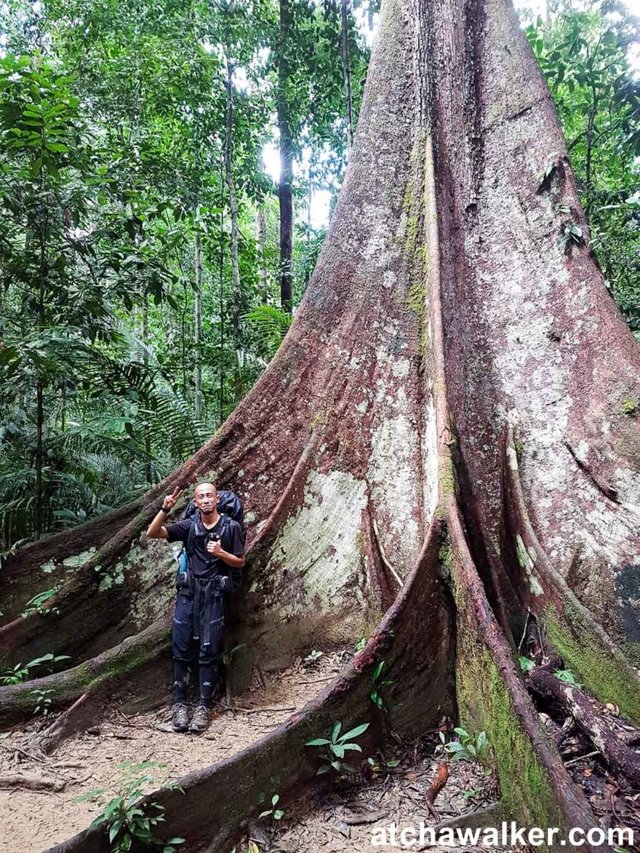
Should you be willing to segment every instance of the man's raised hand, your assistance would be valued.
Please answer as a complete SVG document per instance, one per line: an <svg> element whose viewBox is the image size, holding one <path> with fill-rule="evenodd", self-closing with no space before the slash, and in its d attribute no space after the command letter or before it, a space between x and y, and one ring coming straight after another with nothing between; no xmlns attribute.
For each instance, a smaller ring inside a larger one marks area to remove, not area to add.
<svg viewBox="0 0 640 853"><path fill-rule="evenodd" d="M166 511L170 511L174 507L180 496L183 490L183 488L176 486L173 491L170 495L166 495L163 501L162 508Z"/></svg>

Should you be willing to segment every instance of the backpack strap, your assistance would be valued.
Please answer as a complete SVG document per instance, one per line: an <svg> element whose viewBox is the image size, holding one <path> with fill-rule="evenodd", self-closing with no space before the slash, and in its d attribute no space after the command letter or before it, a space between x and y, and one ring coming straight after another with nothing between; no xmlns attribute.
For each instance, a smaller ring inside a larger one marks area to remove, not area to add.
<svg viewBox="0 0 640 853"><path fill-rule="evenodd" d="M189 529L185 546L187 561L189 561L195 550L196 528L197 523L200 517L199 513L197 513L192 516L192 523ZM222 512L220 516L222 523L220 534L220 542L224 534L228 531L232 519Z"/></svg>
<svg viewBox="0 0 640 853"><path fill-rule="evenodd" d="M223 513L221 513L222 524L220 536L220 541L222 541L222 536L227 533L230 527L232 521L231 517Z"/></svg>
<svg viewBox="0 0 640 853"><path fill-rule="evenodd" d="M196 527L197 521L199 517L199 512L190 517L192 522L188 532L185 548L189 559L194 553L195 549Z"/></svg>

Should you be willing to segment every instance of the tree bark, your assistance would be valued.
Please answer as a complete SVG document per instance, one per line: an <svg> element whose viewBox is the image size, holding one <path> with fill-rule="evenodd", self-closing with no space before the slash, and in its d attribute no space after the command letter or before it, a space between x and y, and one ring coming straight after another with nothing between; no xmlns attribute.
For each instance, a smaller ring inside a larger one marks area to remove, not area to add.
<svg viewBox="0 0 640 853"><path fill-rule="evenodd" d="M530 612L546 642L597 698L618 704L627 718L640 721L640 684L627 656L637 656L640 547L638 524L640 429L623 402L640 398L640 351L609 296L587 244L566 255L562 238L567 213L588 233L549 94L513 10L502 0L385 0L356 139L331 227L295 322L272 364L210 442L112 526L112 536L68 578L63 572L50 614L16 617L0 632L0 647L7 660L29 660L34 651L72 651L74 669L107 654L135 630L155 631L167 609L173 567L165 545L138 540L164 493L206 477L243 495L249 532L248 585L229 636L268 670L286 666L304 648L348 646L375 626L364 649L323 693L273 733L239 755L183 779L184 795L166 791L153 796L167 808L167 827L195 842L219 832L230 838L265 790L295 791L316 772L303 743L335 722L371 722L372 741L383 736L370 695L372 672L381 659L392 682L386 698L391 729L415 738L450 713L472 731L484 730L491 744L505 812L523 826L588 827L595 823L588 804L565 770L555 744L542 727L517 667L516 646ZM96 833L72 838L61 850L98 850ZM0 699L6 714L16 713L22 691L4 687ZM42 545L26 548L13 559L47 561ZM65 702L85 692L85 681L74 675ZM103 657L100 664L105 682L116 674ZM243 670L232 672L233 684L242 683ZM550 182L543 179L551 162L556 166ZM234 788L233 803L220 794Z"/></svg>
<svg viewBox="0 0 640 853"><path fill-rule="evenodd" d="M293 296L292 292L293 276L292 261L293 239L293 140L291 131L287 89L291 84L287 52L290 48L291 12L289 0L280 0L279 9L278 72L278 84L276 100L279 137L280 165L280 175L278 187L280 234L280 253L279 268L281 305L284 310L291 312Z"/></svg>

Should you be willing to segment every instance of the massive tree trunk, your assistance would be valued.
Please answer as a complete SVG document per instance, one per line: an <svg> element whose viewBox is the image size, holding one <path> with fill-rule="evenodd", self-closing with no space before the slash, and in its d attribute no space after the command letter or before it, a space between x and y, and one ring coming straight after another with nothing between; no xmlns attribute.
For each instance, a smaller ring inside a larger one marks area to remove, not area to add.
<svg viewBox="0 0 640 853"><path fill-rule="evenodd" d="M246 752L187 778L183 794L162 793L171 831L189 836L232 833L266 789L283 791L313 774L314 766L301 760L304 741L340 718L359 722L376 712L368 697L372 670L382 657L392 682L387 697L391 726L400 733L417 736L448 712L489 736L507 812L526 826L589 825L593 820L586 800L567 775L555 746L542 730L518 670L515 649L529 615L533 613L546 640L591 692L640 721L640 689L630 660L637 660L640 547L637 500L640 434L628 400L640 401L639 349L609 296L588 245L564 244L564 227L574 221L587 231L552 103L515 15L504 0L385 0L355 145L328 238L292 329L266 373L210 442L142 500L104 521L20 550L3 572L11 621L0 631L2 653L11 662L49 651L72 654L74 668L44 680L64 703L153 662L167 630L172 569L166 545L139 538L163 494L200 476L234 488L245 498L250 533L249 580L233 632L265 669L283 666L301 649L349 643L376 629L342 676L302 712ZM90 543L99 549L75 568L53 565L60 589L47 613L15 616L39 585L44 562L84 551ZM19 717L33 683L2 690L0 712L6 719ZM96 839L78 837L67 849L98 849ZM215 793L230 787L236 792L233 803ZM239 683L250 659L232 677Z"/></svg>

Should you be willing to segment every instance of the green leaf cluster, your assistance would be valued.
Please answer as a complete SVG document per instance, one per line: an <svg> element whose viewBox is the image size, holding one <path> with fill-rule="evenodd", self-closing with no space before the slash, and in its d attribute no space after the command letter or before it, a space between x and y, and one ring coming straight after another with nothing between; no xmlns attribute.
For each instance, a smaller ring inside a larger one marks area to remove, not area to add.
<svg viewBox="0 0 640 853"><path fill-rule="evenodd" d="M349 751L362 752L361 746L354 740L363 734L369 727L368 723L358 725L345 733L341 734L342 722L337 720L332 727L329 738L316 738L306 742L305 746L320 748L319 758L322 762L317 771L316 775L320 775L328 772L333 769L337 774L351 768L344 760L345 754Z"/></svg>

